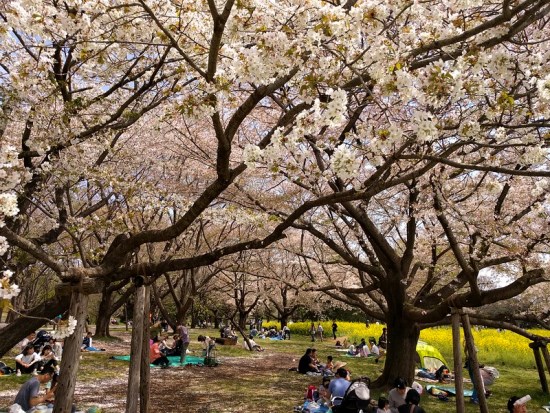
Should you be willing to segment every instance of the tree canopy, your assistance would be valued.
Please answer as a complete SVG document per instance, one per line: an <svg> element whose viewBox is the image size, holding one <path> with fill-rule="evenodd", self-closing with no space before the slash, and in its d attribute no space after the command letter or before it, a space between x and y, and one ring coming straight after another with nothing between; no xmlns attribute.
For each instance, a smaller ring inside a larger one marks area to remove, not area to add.
<svg viewBox="0 0 550 413"><path fill-rule="evenodd" d="M389 359L384 375L409 373L420 326L444 320L452 307L480 307L517 296L532 286L548 282L550 75L548 71L548 0L500 1L453 0L439 1L292 1L216 0L200 1L136 0L41 1L17 0L0 10L0 207L0 252L14 284L45 277L95 293L139 275L150 280L203 268L201 277L224 272L227 262L288 238L313 287L388 323L391 342L406 341L404 358ZM291 271L288 286L303 286Z"/></svg>

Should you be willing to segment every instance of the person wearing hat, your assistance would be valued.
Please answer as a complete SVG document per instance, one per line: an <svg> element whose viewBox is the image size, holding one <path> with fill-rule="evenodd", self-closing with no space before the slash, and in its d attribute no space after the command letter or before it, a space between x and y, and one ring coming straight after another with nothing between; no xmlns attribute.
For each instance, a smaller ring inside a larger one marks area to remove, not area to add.
<svg viewBox="0 0 550 413"><path fill-rule="evenodd" d="M334 364L333 371L337 371L337 370L346 366L347 364L346 362L338 361L335 363Z"/></svg>
<svg viewBox="0 0 550 413"><path fill-rule="evenodd" d="M411 388L407 392L405 399L405 404L401 405L398 409L398 413L425 413L424 409L419 406L420 400L420 394L416 390Z"/></svg>
<svg viewBox="0 0 550 413"><path fill-rule="evenodd" d="M388 398L390 405L390 409L392 413L398 413L398 408L402 405L406 404L405 398L407 394L410 389L407 385L406 380L400 377L397 377L394 383L394 388L390 390L388 394Z"/></svg>
<svg viewBox="0 0 550 413"><path fill-rule="evenodd" d="M341 367L336 370L335 377L330 383L328 388L332 402L333 406L337 406L342 403L342 399L350 385L349 378L349 374L347 370Z"/></svg>
<svg viewBox="0 0 550 413"><path fill-rule="evenodd" d="M530 396L525 396L521 398L517 396L513 396L508 400L507 404L507 408L510 413L527 413L526 403L530 400Z"/></svg>

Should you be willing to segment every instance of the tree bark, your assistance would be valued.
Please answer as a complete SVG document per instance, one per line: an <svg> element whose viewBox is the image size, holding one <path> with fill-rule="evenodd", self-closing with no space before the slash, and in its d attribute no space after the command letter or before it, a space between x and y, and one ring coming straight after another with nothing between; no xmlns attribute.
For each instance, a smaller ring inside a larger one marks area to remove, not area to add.
<svg viewBox="0 0 550 413"><path fill-rule="evenodd" d="M536 364L543 393L548 393L549 391L548 384L545 373L543 362L540 351L540 349L543 345L539 342L529 343L529 346L533 351Z"/></svg>
<svg viewBox="0 0 550 413"><path fill-rule="evenodd" d="M417 324L403 317L390 317L387 322L388 338L386 357L383 373L372 384L373 388L387 387L392 384L397 377L401 377L407 380L408 384L412 383L414 377L416 349L420 333L420 330Z"/></svg>
<svg viewBox="0 0 550 413"><path fill-rule="evenodd" d="M477 350L475 346L468 315L464 314L461 316L463 327L465 340L471 365L470 367L473 371L474 385L476 389L479 402L480 413L488 413L488 408L481 376L477 355Z"/></svg>
<svg viewBox="0 0 550 413"><path fill-rule="evenodd" d="M74 333L64 340L64 346L63 355L60 368L61 372L58 383L56 393L56 398L53 413L70 413L72 409L76 380L81 354L81 349L82 339L85 327L87 313L88 295L78 291L74 291L71 298L69 314L75 316L77 323Z"/></svg>
<svg viewBox="0 0 550 413"><path fill-rule="evenodd" d="M134 413L138 411L138 397L140 386L140 376L142 352L144 335L148 338L148 334L144 334L143 328L145 315L144 314L145 286L142 286L136 289L134 304L131 349L130 367L129 371L127 395L126 409L126 413Z"/></svg>
<svg viewBox="0 0 550 413"><path fill-rule="evenodd" d="M3 337L0 341L0 357L4 356L11 349L20 341L31 333L36 331L41 327L49 320L60 314L62 314L68 310L70 305L70 295L62 294L55 297L33 308L24 314L29 317L22 316L18 318L0 330L0 337Z"/></svg>
<svg viewBox="0 0 550 413"><path fill-rule="evenodd" d="M456 397L456 413L464 413L465 409L463 389L462 360L462 351L460 343L460 314L458 309L452 309L452 326L453 348L454 370Z"/></svg>
<svg viewBox="0 0 550 413"><path fill-rule="evenodd" d="M112 313L111 306L112 296L113 292L109 289L109 285L105 287L102 293L101 300L99 306L95 334L96 337L110 337L110 321Z"/></svg>
<svg viewBox="0 0 550 413"><path fill-rule="evenodd" d="M140 380L140 413L148 413L150 408L150 375L149 344L149 337L147 334L143 334L143 340L141 357ZM144 309L144 314L149 314L150 310L150 286L145 286ZM143 331L149 331L149 318L145 316L143 318Z"/></svg>

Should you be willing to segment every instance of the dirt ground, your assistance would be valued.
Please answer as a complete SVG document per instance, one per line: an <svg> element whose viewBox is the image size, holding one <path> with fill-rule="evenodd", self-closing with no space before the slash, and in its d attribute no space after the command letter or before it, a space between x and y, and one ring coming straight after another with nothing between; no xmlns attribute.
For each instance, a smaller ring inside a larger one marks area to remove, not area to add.
<svg viewBox="0 0 550 413"><path fill-rule="evenodd" d="M248 356L238 357L219 357L220 365L215 367L201 367L197 366L173 367L166 369L151 368L150 392L151 412L184 412L204 413L227 412L291 412L294 405L299 404L303 393L304 377L288 371L288 367L297 364L292 355L270 351L252 353ZM125 412L128 364L109 360L96 363L82 363L84 372L80 371L75 394L75 402L79 408L94 405L100 407L104 413ZM114 334L122 340L100 344L108 350L102 354L115 355L124 355L129 353L130 343L130 334L118 332ZM0 407L9 406L13 401L18 388L0 392ZM92 353L83 353L83 359L98 357ZM275 395L278 403L265 405L266 400L273 400ZM96 371L87 373L88 369Z"/></svg>

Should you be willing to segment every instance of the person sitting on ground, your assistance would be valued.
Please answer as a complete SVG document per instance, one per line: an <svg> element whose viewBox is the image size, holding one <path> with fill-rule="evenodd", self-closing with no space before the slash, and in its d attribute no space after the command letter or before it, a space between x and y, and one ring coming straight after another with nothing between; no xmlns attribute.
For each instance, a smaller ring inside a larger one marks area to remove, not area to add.
<svg viewBox="0 0 550 413"><path fill-rule="evenodd" d="M254 327L253 326L250 330L250 334L252 337L256 337L258 334L258 330Z"/></svg>
<svg viewBox="0 0 550 413"><path fill-rule="evenodd" d="M405 398L407 394L410 389L407 385L406 380L400 377L397 377L394 383L394 388L389 391L388 396L388 400L390 405L390 409L392 413L398 413L398 408L402 405L406 404Z"/></svg>
<svg viewBox="0 0 550 413"><path fill-rule="evenodd" d="M40 355L41 361L40 359L38 371L41 372L44 368L52 366L57 372L59 368L58 361L52 348L49 344L43 347Z"/></svg>
<svg viewBox="0 0 550 413"><path fill-rule="evenodd" d="M254 341L252 336L250 335L248 340L250 343L250 347L245 339L244 341L243 339L243 343L242 345L245 350L254 351L264 351L265 349L263 348Z"/></svg>
<svg viewBox="0 0 550 413"><path fill-rule="evenodd" d="M300 358L298 366L298 372L302 374L306 374L309 372L319 373L319 369L317 368L316 364L314 364L311 356L312 354L313 349L309 348L307 348L305 354Z"/></svg>
<svg viewBox="0 0 550 413"><path fill-rule="evenodd" d="M356 349L358 354L362 357L366 357L370 356L371 353L369 348L364 338L362 338L361 341L360 345Z"/></svg>
<svg viewBox="0 0 550 413"><path fill-rule="evenodd" d="M318 359L317 353L317 349L316 348L312 348L311 351L311 355L312 363L318 368L319 368L321 364Z"/></svg>
<svg viewBox="0 0 550 413"><path fill-rule="evenodd" d="M33 332L28 335L28 336L21 340L18 344L19 348L23 351L28 345L32 344L36 337L36 333L34 332Z"/></svg>
<svg viewBox="0 0 550 413"><path fill-rule="evenodd" d="M386 413L390 412L389 402L386 398L382 397L381 396L378 400L378 407L376 411L376 413Z"/></svg>
<svg viewBox="0 0 550 413"><path fill-rule="evenodd" d="M369 356L374 357L379 357L380 355L380 351L377 345L376 344L375 340L370 340L371 347Z"/></svg>
<svg viewBox="0 0 550 413"><path fill-rule="evenodd" d="M343 368L338 368L335 373L335 379L331 380L329 387L329 391L331 400L333 406L338 406L342 403L342 399L350 385L349 378L349 374L347 370Z"/></svg>
<svg viewBox="0 0 550 413"><path fill-rule="evenodd" d="M350 345L348 349L347 354L353 356L357 355L356 342L354 342L354 343Z"/></svg>
<svg viewBox="0 0 550 413"><path fill-rule="evenodd" d="M510 413L527 413L526 403L530 400L530 397L526 400L517 396L513 396L508 400L507 404L507 408ZM525 400L525 402L521 401Z"/></svg>
<svg viewBox="0 0 550 413"><path fill-rule="evenodd" d="M62 343L58 342L56 339L52 337L49 341L48 344L50 345L55 356L58 361L61 360L63 351Z"/></svg>
<svg viewBox="0 0 550 413"><path fill-rule="evenodd" d="M23 350L23 352L15 357L16 365L16 370L20 373L27 374L31 373L39 367L39 363L41 359L39 355L34 351L34 347L29 343Z"/></svg>
<svg viewBox="0 0 550 413"><path fill-rule="evenodd" d="M154 337L153 339L153 343L150 347L150 363L155 365L159 365L163 368L164 368L168 367L170 363L167 357L162 354L159 347L159 341L158 337Z"/></svg>
<svg viewBox="0 0 550 413"><path fill-rule="evenodd" d="M327 362L325 366L324 365L325 370L330 370L332 371L334 369L333 356L329 355L328 357L327 355Z"/></svg>
<svg viewBox="0 0 550 413"><path fill-rule="evenodd" d="M49 400L53 399L55 389L51 389L41 396L39 396L40 384L45 384L52 380L55 373L54 369L51 367L45 367L41 373L24 383L16 395L14 403L18 404L26 412L32 411L34 407L40 404L45 403Z"/></svg>
<svg viewBox="0 0 550 413"><path fill-rule="evenodd" d="M83 340L81 348L82 351L87 351L91 352L96 351L105 351L105 349L99 349L94 347L93 345L92 332L87 332L87 333Z"/></svg>
<svg viewBox="0 0 550 413"><path fill-rule="evenodd" d="M198 341L202 343L203 352L203 356L206 357L210 357L211 350L213 349L215 345L215 341L209 337L203 335L199 335L198 337Z"/></svg>
<svg viewBox="0 0 550 413"><path fill-rule="evenodd" d="M416 390L411 388L407 392L405 399L405 404L399 406L398 411L400 413L425 413L424 409L419 406L420 400L420 394Z"/></svg>
<svg viewBox="0 0 550 413"><path fill-rule="evenodd" d="M318 398L319 403L324 403L328 404L330 401L330 393L328 388L331 380L331 378L327 376L324 376L318 390L319 400Z"/></svg>

